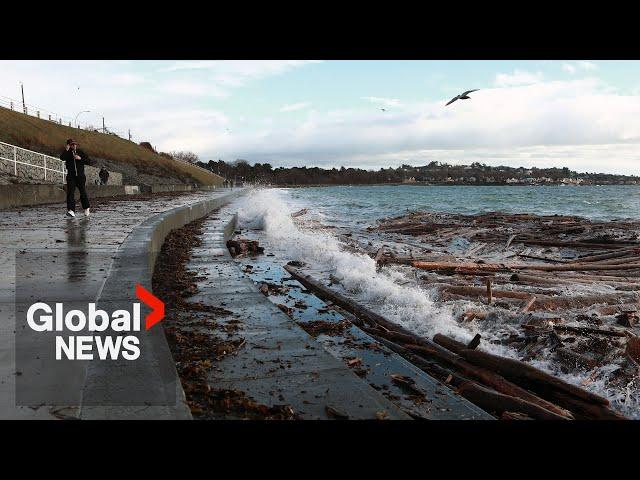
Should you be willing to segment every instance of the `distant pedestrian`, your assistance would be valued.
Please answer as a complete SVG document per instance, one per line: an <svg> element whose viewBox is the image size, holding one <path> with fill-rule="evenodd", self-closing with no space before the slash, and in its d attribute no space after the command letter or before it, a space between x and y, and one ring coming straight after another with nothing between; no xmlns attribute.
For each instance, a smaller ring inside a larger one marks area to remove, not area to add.
<svg viewBox="0 0 640 480"><path fill-rule="evenodd" d="M84 168L91 161L87 154L81 150L77 148L78 144L74 139L68 139L65 146L65 150L60 154L60 159L65 162L65 166L67 171L67 217L71 218L75 217L75 189L78 188L82 207L86 216L90 216L90 205L86 190L86 178Z"/></svg>
<svg viewBox="0 0 640 480"><path fill-rule="evenodd" d="M109 175L109 173L104 164L103 166L102 164L99 174L101 185L106 185L108 181Z"/></svg>

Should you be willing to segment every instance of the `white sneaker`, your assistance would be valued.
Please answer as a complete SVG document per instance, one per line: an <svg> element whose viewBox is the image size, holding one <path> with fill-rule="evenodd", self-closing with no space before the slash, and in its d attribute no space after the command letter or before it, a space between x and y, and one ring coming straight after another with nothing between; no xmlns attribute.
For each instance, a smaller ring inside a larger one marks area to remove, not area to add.
<svg viewBox="0 0 640 480"><path fill-rule="evenodd" d="M75 212L71 210L69 210L66 215L67 218L75 218Z"/></svg>
<svg viewBox="0 0 640 480"><path fill-rule="evenodd" d="M86 217L90 216L90 208L88 208L84 209L85 218Z"/></svg>

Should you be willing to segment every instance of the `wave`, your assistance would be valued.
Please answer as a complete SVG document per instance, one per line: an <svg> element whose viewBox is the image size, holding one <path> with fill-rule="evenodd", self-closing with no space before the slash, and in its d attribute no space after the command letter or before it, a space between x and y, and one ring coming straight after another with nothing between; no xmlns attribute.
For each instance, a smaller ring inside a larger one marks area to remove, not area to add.
<svg viewBox="0 0 640 480"><path fill-rule="evenodd" d="M481 325L474 322L462 325L455 320L465 311L479 307L476 303L462 300L444 303L435 303L431 290L415 285L407 285L407 268L390 266L381 271L377 271L375 261L367 255L343 251L341 242L330 232L319 229L306 228L293 220L290 214L303 208L309 209L309 217L316 215L313 204L299 198L293 199L287 190L277 189L256 189L240 199L236 205L240 227L245 229L260 230L270 245L278 246L276 254L290 260L302 261L331 274L337 279L346 293L392 321L422 336L430 338L437 333L452 335L462 341L469 341L477 332L483 336L483 349L499 355L518 358L517 352L509 347L491 342L507 335L520 333L520 326L514 317L488 320ZM590 372L563 373L552 360L552 355L549 351L543 360L530 362L538 367L576 385L588 380L590 390L606 397L622 412L631 417L640 418L640 385L634 381L623 389L611 387L608 383L609 378L619 366L614 363L601 366L596 377L589 377ZM312 226L318 222L308 222Z"/></svg>

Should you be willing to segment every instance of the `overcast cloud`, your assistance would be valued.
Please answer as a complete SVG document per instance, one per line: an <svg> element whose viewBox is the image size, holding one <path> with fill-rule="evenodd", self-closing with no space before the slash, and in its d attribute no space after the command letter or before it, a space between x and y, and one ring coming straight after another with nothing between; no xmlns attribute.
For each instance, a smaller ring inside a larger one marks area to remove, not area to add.
<svg viewBox="0 0 640 480"><path fill-rule="evenodd" d="M511 68L496 72L488 84L467 86L480 89L467 100L444 107L449 94L438 94L438 99L406 100L401 90L390 96L386 91L377 95L364 82L361 91L339 107L329 91L320 101L317 93L323 84L307 89L308 97L271 98L269 91L275 81L285 81L291 74L300 77L320 65L316 62L286 61L67 62L0 62L0 96L18 98L20 81L24 81L29 102L71 120L79 112L88 108L94 113L81 115L81 122L99 125L103 114L112 128L122 133L131 128L136 141L148 140L160 150L193 150L204 160L222 158L229 161L238 158L281 165L354 166L377 168L409 163L422 164L435 160L457 163L479 162L510 165L566 166L580 170L640 174L640 95L621 94L618 88L600 79L600 66L594 62L555 62L558 78L536 69Z"/></svg>

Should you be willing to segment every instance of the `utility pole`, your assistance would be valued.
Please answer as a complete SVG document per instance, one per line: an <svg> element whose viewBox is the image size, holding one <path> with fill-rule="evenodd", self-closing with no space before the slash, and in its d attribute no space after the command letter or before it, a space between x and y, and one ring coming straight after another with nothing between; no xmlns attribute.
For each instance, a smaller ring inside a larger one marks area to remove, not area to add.
<svg viewBox="0 0 640 480"><path fill-rule="evenodd" d="M25 113L26 115L27 112L24 95L24 91L23 84L21 81L21 89L22 97L23 109L23 113Z"/></svg>
<svg viewBox="0 0 640 480"><path fill-rule="evenodd" d="M106 131L104 117L102 117L103 129L103 134L107 132Z"/></svg>
<svg viewBox="0 0 640 480"><path fill-rule="evenodd" d="M131 133L129 128L128 133L129 141L131 141Z"/></svg>

